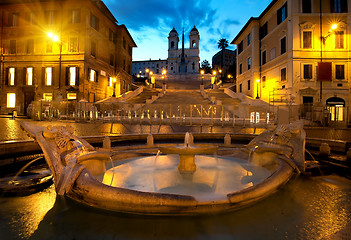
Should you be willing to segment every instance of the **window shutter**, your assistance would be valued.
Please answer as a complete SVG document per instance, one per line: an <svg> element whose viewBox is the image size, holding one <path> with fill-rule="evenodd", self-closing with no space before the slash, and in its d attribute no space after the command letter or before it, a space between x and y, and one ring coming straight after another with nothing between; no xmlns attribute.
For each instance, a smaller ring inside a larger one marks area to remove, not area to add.
<svg viewBox="0 0 351 240"><path fill-rule="evenodd" d="M79 86L79 66L77 66L76 69L76 86Z"/></svg>
<svg viewBox="0 0 351 240"><path fill-rule="evenodd" d="M23 86L26 86L27 84L27 80L26 82L27 76L27 68L25 67L24 66L22 75L23 77Z"/></svg>
<svg viewBox="0 0 351 240"><path fill-rule="evenodd" d="M70 85L70 78L69 80L70 76L70 67L66 67L65 78L65 85L68 86Z"/></svg>
<svg viewBox="0 0 351 240"><path fill-rule="evenodd" d="M42 86L46 86L45 79L45 67L42 67Z"/></svg>
<svg viewBox="0 0 351 240"><path fill-rule="evenodd" d="M6 77L5 81L5 85L7 86L11 85L9 83L9 68L6 68L6 76L4 77Z"/></svg>
<svg viewBox="0 0 351 240"><path fill-rule="evenodd" d="M98 82L99 75L98 71L95 71L96 82Z"/></svg>
<svg viewBox="0 0 351 240"><path fill-rule="evenodd" d="M52 82L51 86L54 86L55 84L55 79L56 81L55 74L55 69L56 68L52 67L52 77L51 75L52 79ZM60 72L57 74L62 74Z"/></svg>

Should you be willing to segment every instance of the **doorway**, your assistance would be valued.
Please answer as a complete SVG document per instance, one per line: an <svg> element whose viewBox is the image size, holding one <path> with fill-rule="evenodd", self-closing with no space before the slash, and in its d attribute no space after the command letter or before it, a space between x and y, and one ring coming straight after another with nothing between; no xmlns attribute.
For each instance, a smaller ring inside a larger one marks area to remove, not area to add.
<svg viewBox="0 0 351 240"><path fill-rule="evenodd" d="M27 109L30 103L31 104L34 100L35 95L34 91L26 91L28 92L24 92L24 112L23 110L24 115L27 115Z"/></svg>

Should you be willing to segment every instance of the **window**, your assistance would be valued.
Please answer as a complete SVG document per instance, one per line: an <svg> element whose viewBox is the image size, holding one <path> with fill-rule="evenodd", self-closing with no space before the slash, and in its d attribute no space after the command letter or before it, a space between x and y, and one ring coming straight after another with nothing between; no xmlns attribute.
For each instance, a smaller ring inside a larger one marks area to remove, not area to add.
<svg viewBox="0 0 351 240"><path fill-rule="evenodd" d="M302 13L312 13L312 9L311 0L302 0Z"/></svg>
<svg viewBox="0 0 351 240"><path fill-rule="evenodd" d="M26 53L29 54L33 54L34 52L34 40L32 39L28 39L26 43Z"/></svg>
<svg viewBox="0 0 351 240"><path fill-rule="evenodd" d="M31 86L33 85L33 67L30 67L26 68L26 85Z"/></svg>
<svg viewBox="0 0 351 240"><path fill-rule="evenodd" d="M248 89L249 91L251 87L251 83L250 85L251 81L249 79L248 81Z"/></svg>
<svg viewBox="0 0 351 240"><path fill-rule="evenodd" d="M114 42L112 43L116 43L117 38L117 34L112 31L114 30L109 29L109 41Z"/></svg>
<svg viewBox="0 0 351 240"><path fill-rule="evenodd" d="M69 40L69 52L78 52L78 38L76 37L70 37Z"/></svg>
<svg viewBox="0 0 351 240"><path fill-rule="evenodd" d="M53 93L43 93L43 100L48 101L52 101L53 97Z"/></svg>
<svg viewBox="0 0 351 240"><path fill-rule="evenodd" d="M284 69L281 69L281 81L286 81L287 80L286 77L286 68L282 68Z"/></svg>
<svg viewBox="0 0 351 240"><path fill-rule="evenodd" d="M127 60L123 59L123 70L126 70L126 61Z"/></svg>
<svg viewBox="0 0 351 240"><path fill-rule="evenodd" d="M113 83L114 81L112 80L115 80L111 77L109 77L109 86L112 87L113 87Z"/></svg>
<svg viewBox="0 0 351 240"><path fill-rule="evenodd" d="M125 89L125 80L123 80L122 84L122 88Z"/></svg>
<svg viewBox="0 0 351 240"><path fill-rule="evenodd" d="M279 10L278 8L277 15L277 23L278 25L284 21L287 17L287 3L285 3Z"/></svg>
<svg viewBox="0 0 351 240"><path fill-rule="evenodd" d="M27 23L27 24L32 25L34 24L34 13L32 12L27 12L25 15L25 19Z"/></svg>
<svg viewBox="0 0 351 240"><path fill-rule="evenodd" d="M342 80L345 79L344 69L344 65L335 65L336 71L336 77L334 77L338 80Z"/></svg>
<svg viewBox="0 0 351 240"><path fill-rule="evenodd" d="M303 76L304 80L308 80L312 79L312 64L306 64L304 65L303 66Z"/></svg>
<svg viewBox="0 0 351 240"><path fill-rule="evenodd" d="M312 48L312 31L304 31L303 34L303 48Z"/></svg>
<svg viewBox="0 0 351 240"><path fill-rule="evenodd" d="M45 14L46 21L48 25L52 25L56 23L55 22L56 12L52 10L50 11L46 11Z"/></svg>
<svg viewBox="0 0 351 240"><path fill-rule="evenodd" d="M15 68L12 67L8 69L8 85L10 86L14 86L15 84L15 75L16 71Z"/></svg>
<svg viewBox="0 0 351 240"><path fill-rule="evenodd" d="M249 46L251 43L251 34L248 34L247 39L247 45Z"/></svg>
<svg viewBox="0 0 351 240"><path fill-rule="evenodd" d="M96 57L96 43L93 41L91 41L91 56Z"/></svg>
<svg viewBox="0 0 351 240"><path fill-rule="evenodd" d="M248 64L247 67L249 71L251 67L251 58L248 58Z"/></svg>
<svg viewBox="0 0 351 240"><path fill-rule="evenodd" d="M14 93L7 93L7 108L15 108L16 104L16 94Z"/></svg>
<svg viewBox="0 0 351 240"><path fill-rule="evenodd" d="M68 85L72 86L79 85L77 84L78 82L78 67L69 67L68 70Z"/></svg>
<svg viewBox="0 0 351 240"><path fill-rule="evenodd" d="M266 64L266 51L263 51L262 54L262 65Z"/></svg>
<svg viewBox="0 0 351 240"><path fill-rule="evenodd" d="M265 88L266 82L266 76L263 76L262 79L262 88Z"/></svg>
<svg viewBox="0 0 351 240"><path fill-rule="evenodd" d="M263 39L268 33L268 29L267 22L265 24L260 27L260 39Z"/></svg>
<svg viewBox="0 0 351 240"><path fill-rule="evenodd" d="M91 69L90 68L89 77L90 81L95 82L97 82L97 72L95 70Z"/></svg>
<svg viewBox="0 0 351 240"><path fill-rule="evenodd" d="M241 94L242 90L242 84L240 84L239 87L239 91Z"/></svg>
<svg viewBox="0 0 351 240"><path fill-rule="evenodd" d="M171 46L170 46L172 50L174 48L175 44L175 42L173 41L171 41Z"/></svg>
<svg viewBox="0 0 351 240"><path fill-rule="evenodd" d="M9 13L8 18L8 26L12 27L16 27L18 23L18 13Z"/></svg>
<svg viewBox="0 0 351 240"><path fill-rule="evenodd" d="M47 40L46 43L46 53L52 53L53 51L53 44L52 40Z"/></svg>
<svg viewBox="0 0 351 240"><path fill-rule="evenodd" d="M73 9L75 10L71 10L70 14L71 18L71 23L74 24L80 23L80 9Z"/></svg>
<svg viewBox="0 0 351 240"><path fill-rule="evenodd" d="M240 54L243 50L243 41L241 41L238 45L238 54Z"/></svg>
<svg viewBox="0 0 351 240"><path fill-rule="evenodd" d="M331 7L331 12L334 13L346 13L348 12L348 8L347 3L348 0L332 0L330 1Z"/></svg>
<svg viewBox="0 0 351 240"><path fill-rule="evenodd" d="M91 14L91 27L98 31L99 29L99 20L95 15Z"/></svg>
<svg viewBox="0 0 351 240"><path fill-rule="evenodd" d="M280 41L281 50L281 54L284 54L286 51L286 37L283 37Z"/></svg>
<svg viewBox="0 0 351 240"><path fill-rule="evenodd" d="M10 40L10 45L9 54L16 54L16 40Z"/></svg>
<svg viewBox="0 0 351 240"><path fill-rule="evenodd" d="M272 48L270 51L270 60L273 60L276 56L276 48Z"/></svg>
<svg viewBox="0 0 351 240"><path fill-rule="evenodd" d="M67 93L67 100L76 100L77 98L77 93Z"/></svg>
<svg viewBox="0 0 351 240"><path fill-rule="evenodd" d="M344 47L344 31L335 31L335 49L343 49Z"/></svg>
<svg viewBox="0 0 351 240"><path fill-rule="evenodd" d="M52 72L52 67L46 67L45 70L45 85L47 86L51 86L52 84L52 75L53 77Z"/></svg>
<svg viewBox="0 0 351 240"><path fill-rule="evenodd" d="M242 74L242 64L239 64L239 74Z"/></svg>

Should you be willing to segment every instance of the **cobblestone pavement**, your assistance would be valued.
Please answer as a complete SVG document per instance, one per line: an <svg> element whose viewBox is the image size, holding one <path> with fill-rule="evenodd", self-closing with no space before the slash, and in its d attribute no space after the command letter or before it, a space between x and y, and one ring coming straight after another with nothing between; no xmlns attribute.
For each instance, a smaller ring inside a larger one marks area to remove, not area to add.
<svg viewBox="0 0 351 240"><path fill-rule="evenodd" d="M19 121L30 121L40 126L70 125L75 129L75 133L79 136L117 135L122 134L134 134L157 133L189 132L198 133L204 132L223 133L236 133L259 134L265 130L264 128L258 128L235 126L237 127L205 126L204 127L198 126L186 126L152 125L154 126L146 125L127 125L118 123L114 123L111 131L111 123L104 123L100 122L92 123L76 123L73 121L34 121L26 119L14 119L2 117L0 120L0 141L25 140L31 139L21 127ZM316 138L340 140L351 142L351 129L316 128L305 128L307 137L312 138Z"/></svg>

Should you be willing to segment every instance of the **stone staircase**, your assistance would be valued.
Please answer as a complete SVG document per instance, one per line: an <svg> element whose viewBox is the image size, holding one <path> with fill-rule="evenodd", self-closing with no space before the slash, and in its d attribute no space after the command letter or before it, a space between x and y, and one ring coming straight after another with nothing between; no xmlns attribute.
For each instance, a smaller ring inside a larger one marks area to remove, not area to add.
<svg viewBox="0 0 351 240"><path fill-rule="evenodd" d="M176 105L183 104L191 104L208 105L212 103L208 100L203 98L201 95L199 90L184 90L186 89L179 90L175 90L169 89L164 96L156 100L153 104L178 104Z"/></svg>
<svg viewBox="0 0 351 240"><path fill-rule="evenodd" d="M142 104L146 103L146 100L150 99L154 96L157 96L159 93L159 91L157 90L145 87L144 88L142 93L137 96L129 99L126 101L131 104Z"/></svg>

